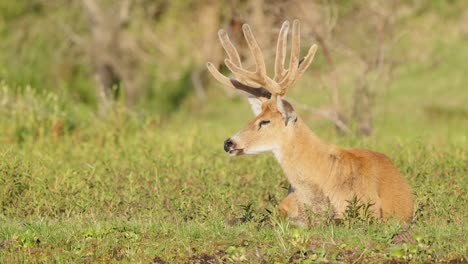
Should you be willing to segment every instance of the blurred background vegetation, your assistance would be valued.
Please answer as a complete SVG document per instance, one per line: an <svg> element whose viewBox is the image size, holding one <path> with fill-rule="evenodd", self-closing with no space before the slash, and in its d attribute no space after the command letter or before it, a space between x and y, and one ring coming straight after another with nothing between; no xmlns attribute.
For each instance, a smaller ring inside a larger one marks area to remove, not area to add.
<svg viewBox="0 0 468 264"><path fill-rule="evenodd" d="M0 2L0 81L14 93L26 88L42 94L51 92L70 105L105 115L115 102L120 102L133 110L148 112L164 117L183 109L193 112L220 97L236 95L233 91L221 89L206 72L205 63L211 61L223 69L224 54L217 39L217 30L224 27L231 35L247 65L252 65L240 28L243 23L251 24L270 65L274 56L275 40L282 20L299 18L302 22L303 54L311 43L319 44L318 55L307 75L292 89L291 98L301 96L299 106L315 117L345 124L337 132L370 136L377 116L393 110L375 106L388 104L392 95L402 93L409 97L423 93L430 93L431 101L419 102L430 115L466 115L466 79L459 77L466 68L466 55L468 32L468 10L466 1L449 0L445 1L413 0L383 1L312 1L300 0L278 1L274 0L186 1L151 0L117 1L95 0L72 1L64 0L22 0ZM405 80L418 75L428 76L426 83L417 84L425 88L405 86ZM441 76L433 80L429 78L438 70ZM439 96L433 91L443 91L444 95ZM453 96L459 92L464 92L464 96Z"/></svg>
<svg viewBox="0 0 468 264"><path fill-rule="evenodd" d="M300 251L304 258L322 256L325 262L380 262L394 258L419 262L455 260L464 263L467 253L468 194L467 190L468 104L468 1L464 0L316 0L229 0L223 1L195 0L0 0L0 263L26 262L32 258L44 262L107 262L129 260L161 263L161 257L170 262L194 262L205 253L238 262L246 258L251 262L282 263L293 260ZM392 159L414 189L416 202L412 231L423 234L411 249L405 244L395 247L393 240L401 226L390 224L365 225L351 228L325 224L297 235L290 225L275 222L275 203L286 195L288 183L272 154L231 159L223 155L222 142L245 124L253 115L241 94L221 86L206 72L206 61L213 62L226 75L230 74L222 64L225 56L217 37L217 31L224 27L240 52L244 66L254 66L241 32L243 22L251 25L271 69L277 35L283 20L301 19L302 55L315 42L319 47L315 61L287 95L303 120L323 139L341 146L364 147L385 153ZM252 220L231 227L228 220L239 217ZM256 218L267 224L259 229Z"/></svg>

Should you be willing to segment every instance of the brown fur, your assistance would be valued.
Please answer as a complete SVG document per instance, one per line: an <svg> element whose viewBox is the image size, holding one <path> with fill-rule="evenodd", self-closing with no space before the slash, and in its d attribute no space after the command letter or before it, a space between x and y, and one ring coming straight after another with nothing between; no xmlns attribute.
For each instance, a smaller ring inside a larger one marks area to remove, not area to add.
<svg viewBox="0 0 468 264"><path fill-rule="evenodd" d="M343 149L324 142L308 129L306 125L298 118L291 105L282 99L287 91L305 71L312 61L317 49L317 45L312 45L303 60L299 60L300 52L300 22L295 20L292 26L292 38L289 68L284 69L289 21L284 22L279 33L274 69L275 78L267 77L265 63L260 49L248 24L242 26L245 38L253 55L256 66L255 72L249 71L243 68L237 51L224 30L220 30L218 35L222 45L229 57L224 61L237 80L233 80L221 74L212 63L207 63L207 67L213 77L226 86L250 93L258 99L249 100L256 116L246 127L224 142L224 149L232 155L253 154L269 151L273 151L294 190L277 206L281 213L295 220L303 221L307 212L321 214L331 207L337 218L341 218L352 198L358 198L360 202L374 204L370 208L374 216L386 219L393 215L403 221L411 221L413 206L413 195L411 189L397 169L385 155L364 149ZM259 102L263 102L260 112Z"/></svg>
<svg viewBox="0 0 468 264"><path fill-rule="evenodd" d="M252 122L232 138L236 149L241 149L240 154L257 154L255 149L262 145L271 147L294 190L278 206L279 211L284 215L294 219L303 219L306 211L319 214L331 206L337 218L341 218L350 200L356 197L363 202L369 202L374 204L371 208L373 215L385 219L394 216L403 221L411 221L413 209L413 195L410 187L388 157L383 154L363 149L344 149L324 142L320 139L299 119L285 126L282 116L275 107L274 99L263 103L262 111ZM259 128L258 123L262 120L269 120L270 124ZM288 111L293 111L291 107Z"/></svg>

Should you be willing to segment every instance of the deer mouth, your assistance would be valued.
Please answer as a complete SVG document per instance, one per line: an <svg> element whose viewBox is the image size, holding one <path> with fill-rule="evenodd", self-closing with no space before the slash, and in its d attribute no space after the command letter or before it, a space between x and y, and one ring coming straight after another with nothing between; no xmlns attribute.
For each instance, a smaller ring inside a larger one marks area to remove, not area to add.
<svg viewBox="0 0 468 264"><path fill-rule="evenodd" d="M232 149L228 151L229 155L232 156L236 156L244 154L244 153L243 149Z"/></svg>

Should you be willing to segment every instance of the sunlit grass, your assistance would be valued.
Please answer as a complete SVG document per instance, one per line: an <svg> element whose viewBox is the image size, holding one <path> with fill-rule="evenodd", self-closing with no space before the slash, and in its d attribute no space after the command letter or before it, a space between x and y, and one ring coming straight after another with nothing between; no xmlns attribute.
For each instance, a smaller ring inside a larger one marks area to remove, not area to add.
<svg viewBox="0 0 468 264"><path fill-rule="evenodd" d="M387 153L407 178L417 196L415 220L410 231L416 242L399 245L392 244L392 237L402 230L399 224L392 223L358 223L352 226L325 223L310 230L298 229L276 215L275 204L286 195L287 183L279 166L270 154L229 159L222 150L222 141L242 126L251 116L243 102L223 99L225 111L221 114L204 114L203 110L193 113L182 111L169 121L155 115L131 113L121 108L105 119L99 119L90 112L80 115L74 114L74 108L51 95L9 94L5 102L10 108L2 111L3 143L0 154L0 199L1 203L0 246L2 262L23 261L30 259L41 261L95 261L102 262L128 260L148 262L156 258L170 262L195 261L205 258L222 261L281 262L303 259L318 261L350 261L360 259L379 260L397 258L417 261L458 259L466 255L467 234L466 146L457 145L458 138L465 140L463 131L451 131L456 137L447 137L440 141L425 142L433 135L418 131L433 126L431 118L420 120L411 137L379 130L376 136L368 139L341 139L335 136L333 130L319 131L326 140L347 146L363 146ZM248 221L229 224L230 220L242 217L249 213ZM68 119L74 126L56 126ZM439 122L449 126L451 121L441 118ZM226 121L227 113L233 117Z"/></svg>
<svg viewBox="0 0 468 264"><path fill-rule="evenodd" d="M316 133L325 140L345 147L363 147L386 153L393 161L411 185L416 195L414 222L410 227L391 222L369 221L352 221L342 224L326 222L309 229L300 229L278 216L275 205L286 195L288 184L280 167L271 154L230 158L223 151L222 142L242 127L252 117L247 104L239 98L229 99L213 87L210 91L210 100L202 102L189 98L169 116L158 114L147 108L128 111L120 104L105 118L98 117L88 105L75 102L69 97L25 87L16 88L2 81L0 88L0 263L37 262L169 262L191 262L214 261L221 262L278 263L307 261L378 262L394 259L402 261L466 261L468 240L468 156L468 101L466 65L468 54L466 39L450 33L448 38L434 42L423 49L429 53L415 55L416 60L400 65L389 89L378 96L375 108L375 130L370 138L339 137L330 121L320 119L302 110L297 111ZM304 103L328 103L325 91L299 88L290 96ZM408 239L402 244L396 244L393 237L408 229ZM298 85L315 84L311 73ZM404 39L401 48L409 46ZM433 30L442 33L442 26Z"/></svg>

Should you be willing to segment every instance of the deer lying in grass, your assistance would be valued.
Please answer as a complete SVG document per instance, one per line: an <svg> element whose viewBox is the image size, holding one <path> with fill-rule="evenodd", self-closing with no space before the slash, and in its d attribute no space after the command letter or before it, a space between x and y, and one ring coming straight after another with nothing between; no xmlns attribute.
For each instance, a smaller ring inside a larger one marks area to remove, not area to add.
<svg viewBox="0 0 468 264"><path fill-rule="evenodd" d="M408 222L412 219L413 205L413 196L411 188L386 155L363 149L344 149L325 142L316 136L296 114L290 103L283 99L286 92L306 70L311 63L317 49L317 45L312 45L305 57L299 61L300 45L300 22L295 20L292 27L292 45L289 65L289 69L284 69L289 21L284 22L278 37L273 79L267 76L263 55L248 24L243 25L243 32L256 64L256 71L252 72L243 68L237 51L225 31L220 30L218 34L222 45L228 56L224 63L234 75L236 79L231 79L221 74L212 63L207 63L208 70L222 84L250 93L249 101L256 116L250 123L236 134L224 142L224 150L233 156L245 154L255 154L272 151L282 167L291 186L289 194L277 207L284 216L303 223L308 212L322 215L329 207L333 210L335 219L342 218L350 200L357 197L360 201L373 204L370 209L372 216L384 219L394 216L399 220Z"/></svg>

